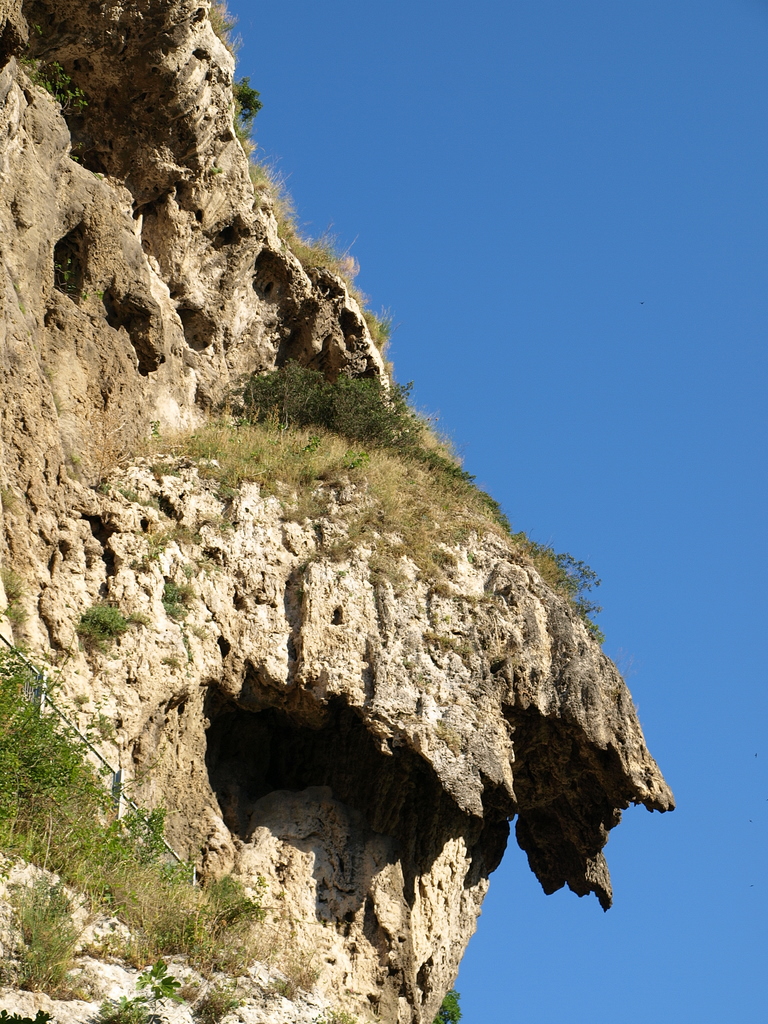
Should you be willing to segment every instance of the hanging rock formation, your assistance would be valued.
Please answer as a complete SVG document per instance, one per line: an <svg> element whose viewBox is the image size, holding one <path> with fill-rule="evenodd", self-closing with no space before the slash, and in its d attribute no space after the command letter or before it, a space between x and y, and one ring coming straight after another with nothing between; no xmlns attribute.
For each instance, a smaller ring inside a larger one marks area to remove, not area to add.
<svg viewBox="0 0 768 1024"><path fill-rule="evenodd" d="M479 532L447 553L446 581L437 592L405 557L399 586L370 572L371 550L362 544L340 563L324 553L319 536L344 533L366 495L352 486L334 493L321 519L296 521L286 504L250 485L224 497L190 460L168 458L161 469L129 454L153 432L191 431L242 375L296 359L329 375L381 376L385 368L359 307L341 278L324 269L305 269L280 237L269 201L251 185L247 160L233 130L232 57L210 27L208 0L55 0L0 0L0 565L23 579L27 622L18 632L38 655L60 661L65 692L99 701L116 726L105 752L139 779L143 802L168 806L170 838L205 874L263 875L280 899L299 946L315 953L321 988L358 1015L377 1014L386 1022L431 1022L473 931L489 877L504 853L510 823L546 893L564 885L609 907L612 890L602 848L625 807L634 802L662 811L673 806L669 790L647 750L625 682L566 602L551 592L525 557L499 536ZM73 641L81 612L105 599L147 621L121 637L109 654L77 651ZM42 87L40 70L57 63L71 79L72 96L63 103ZM184 620L170 616L162 595L169 582L187 583L193 596ZM106 494L89 485L108 476L113 486Z"/></svg>

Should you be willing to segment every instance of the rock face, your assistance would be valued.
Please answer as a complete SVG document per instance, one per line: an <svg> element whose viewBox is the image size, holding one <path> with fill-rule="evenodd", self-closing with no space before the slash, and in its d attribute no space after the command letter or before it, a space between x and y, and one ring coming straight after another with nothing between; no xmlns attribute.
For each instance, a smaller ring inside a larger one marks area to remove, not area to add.
<svg viewBox="0 0 768 1024"><path fill-rule="evenodd" d="M609 906L612 892L601 848L630 802L665 811L673 800L645 743L624 681L579 620L508 541L487 532L448 552L445 584L437 591L424 583L404 550L398 585L371 572L371 550L360 544L344 562L331 560L317 538L344 531L364 495L351 486L333 493L321 521L296 521L287 505L249 485L226 497L189 462L169 457L158 467L130 455L151 432L192 429L240 375L296 359L327 374L381 375L384 366L358 306L340 277L303 266L280 239L269 202L255 192L232 122L232 58L210 27L206 0L0 2L0 497L0 566L25 584L18 601L29 617L16 631L38 654L58 662L67 697L110 716L116 729L104 752L134 778L141 802L169 807L170 840L206 874L264 875L302 949L314 956L321 989L356 1014L378 1014L384 1022L430 1022L452 981L515 816L516 837L547 893L566 885ZM105 599L140 621L106 653L78 651L74 631L84 610ZM39 83L57 62L88 102L68 110ZM186 588L189 607L175 613L164 598L169 584ZM108 494L88 486L108 477Z"/></svg>

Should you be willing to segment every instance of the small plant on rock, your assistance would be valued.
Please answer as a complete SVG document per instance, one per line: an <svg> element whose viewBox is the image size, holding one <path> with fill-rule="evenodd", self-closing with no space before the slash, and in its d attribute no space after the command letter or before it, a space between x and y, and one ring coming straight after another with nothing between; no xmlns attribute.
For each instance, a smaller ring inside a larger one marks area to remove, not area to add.
<svg viewBox="0 0 768 1024"><path fill-rule="evenodd" d="M358 1024L358 1018L347 1011L340 1009L333 1009L325 1011L323 1015L316 1020L314 1024Z"/></svg>
<svg viewBox="0 0 768 1024"><path fill-rule="evenodd" d="M123 996L116 1000L104 1001L101 1005L99 1014L96 1018L96 1024L149 1024L150 1016L145 999L138 997L131 999Z"/></svg>
<svg viewBox="0 0 768 1024"><path fill-rule="evenodd" d="M457 1024L462 1016L462 1012L459 1005L459 1001L460 995L455 989L451 989L444 998L437 1015L434 1020L433 1024Z"/></svg>
<svg viewBox="0 0 768 1024"><path fill-rule="evenodd" d="M85 647L98 650L104 652L109 644L128 630L130 624L118 609L108 604L97 604L86 610L82 615L76 631Z"/></svg>
<svg viewBox="0 0 768 1024"><path fill-rule="evenodd" d="M236 994L236 987L234 983L227 985L215 985L208 989L199 1001L194 1005L193 1014L198 1024L218 1024L229 1013L240 1005L241 1001Z"/></svg>
<svg viewBox="0 0 768 1024"><path fill-rule="evenodd" d="M194 591L190 584L177 584L172 581L166 581L164 588L162 602L165 610L169 617L177 621L185 618L189 610L189 606L194 596Z"/></svg>
<svg viewBox="0 0 768 1024"><path fill-rule="evenodd" d="M24 58L21 62L33 82L47 91L60 103L64 113L76 112L80 113L89 105L82 90L73 84L71 76L67 74L59 62L43 63L30 58Z"/></svg>
<svg viewBox="0 0 768 1024"><path fill-rule="evenodd" d="M40 877L30 886L13 886L11 900L19 922L23 942L17 979L20 986L27 989L55 993L66 981L69 969L72 965L77 933L71 918L71 905L61 883L52 884L47 878Z"/></svg>
<svg viewBox="0 0 768 1024"><path fill-rule="evenodd" d="M102 1003L96 1024L161 1024L162 1019L156 1011L159 1000L168 999L179 1002L183 1001L178 992L182 984L167 972L167 964L160 958L154 965L143 972L136 981L136 988L142 993L131 999L124 996L117 1000L109 1000Z"/></svg>
<svg viewBox="0 0 768 1024"><path fill-rule="evenodd" d="M21 602L26 592L27 588L25 583L21 576L12 570L8 569L0 569L0 576L7 601L7 606L0 613L14 625L22 625L27 617L26 610Z"/></svg>

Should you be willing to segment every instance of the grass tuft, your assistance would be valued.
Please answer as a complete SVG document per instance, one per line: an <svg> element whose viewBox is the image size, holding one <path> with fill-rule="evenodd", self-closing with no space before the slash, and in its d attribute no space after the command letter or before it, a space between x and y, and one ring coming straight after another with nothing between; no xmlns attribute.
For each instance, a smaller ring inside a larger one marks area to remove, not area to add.
<svg viewBox="0 0 768 1024"><path fill-rule="evenodd" d="M89 649L94 649L104 652L110 643L128 630L129 623L119 610L111 605L103 604L97 604L86 610L82 615L76 631L84 646Z"/></svg>
<svg viewBox="0 0 768 1024"><path fill-rule="evenodd" d="M16 885L12 889L11 902L18 919L23 944L20 953L20 961L16 981L19 987L33 991L58 992L65 990L68 973L73 964L73 958L78 936L71 917L72 909L69 898L60 882L53 883L45 877L38 877L31 886Z"/></svg>
<svg viewBox="0 0 768 1024"><path fill-rule="evenodd" d="M12 625L21 626L25 622L28 616L22 602L23 597L27 594L28 588L23 578L16 572L8 568L1 568L0 576L8 605L0 612Z"/></svg>

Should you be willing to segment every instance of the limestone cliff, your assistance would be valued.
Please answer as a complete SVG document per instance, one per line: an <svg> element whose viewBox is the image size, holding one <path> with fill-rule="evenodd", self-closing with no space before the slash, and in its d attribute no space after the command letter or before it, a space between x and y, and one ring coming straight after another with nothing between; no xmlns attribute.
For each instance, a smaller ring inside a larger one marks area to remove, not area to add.
<svg viewBox="0 0 768 1024"><path fill-rule="evenodd" d="M134 454L149 434L193 429L242 374L296 360L329 375L381 375L385 368L358 305L340 276L302 265L279 236L269 200L251 185L247 160L233 130L232 57L210 27L207 0L56 0L0 0L0 485L2 496L0 565L23 578L26 621L16 632L35 652L61 664L65 691L110 715L116 730L104 751L135 778L142 801L170 808L170 837L204 874L263 875L282 901L300 944L317 952L321 987L353 1011L393 1022L430 1022L452 980L515 817L516 836L547 893L565 884L610 906L611 888L602 848L630 802L665 811L673 799L645 745L625 683L565 600L552 592L513 543L481 529L447 551L445 583L434 589L404 552L398 585L371 570L372 547L362 542L340 561L328 553L323 538L343 535L367 495L356 485L331 489L320 518L304 519L253 483L225 496L189 458L142 459ZM108 601L144 620L105 653L79 651L74 640L79 616L96 601ZM87 103L51 96L40 73L56 63ZM168 613L164 587L185 582L192 596L183 620Z"/></svg>

